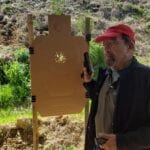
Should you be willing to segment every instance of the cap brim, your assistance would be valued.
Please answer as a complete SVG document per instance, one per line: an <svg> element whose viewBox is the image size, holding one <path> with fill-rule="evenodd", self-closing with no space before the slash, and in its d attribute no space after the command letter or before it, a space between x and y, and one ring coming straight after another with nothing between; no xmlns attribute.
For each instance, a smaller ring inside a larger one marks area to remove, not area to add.
<svg viewBox="0 0 150 150"><path fill-rule="evenodd" d="M120 33L110 32L105 32L105 33L101 35L96 37L95 40L96 43L98 43L102 42L111 38L117 37L119 34Z"/></svg>

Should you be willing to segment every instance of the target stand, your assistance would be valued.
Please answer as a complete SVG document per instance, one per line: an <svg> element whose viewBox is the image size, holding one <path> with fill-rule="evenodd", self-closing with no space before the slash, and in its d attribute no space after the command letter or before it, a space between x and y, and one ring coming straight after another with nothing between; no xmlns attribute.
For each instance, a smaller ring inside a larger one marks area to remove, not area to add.
<svg viewBox="0 0 150 150"><path fill-rule="evenodd" d="M37 112L42 116L54 116L59 115L79 113L84 108L86 104L85 91L82 85L82 80L80 76L83 66L83 53L88 50L88 44L84 38L80 36L71 36L71 25L70 16L60 15L62 16L52 15L48 15L48 24L49 34L45 36L41 35L34 38L33 32L32 15L28 15L28 22L29 42L30 60L31 82L32 103L33 119L33 149L36 150L38 149L38 133L37 116Z"/></svg>

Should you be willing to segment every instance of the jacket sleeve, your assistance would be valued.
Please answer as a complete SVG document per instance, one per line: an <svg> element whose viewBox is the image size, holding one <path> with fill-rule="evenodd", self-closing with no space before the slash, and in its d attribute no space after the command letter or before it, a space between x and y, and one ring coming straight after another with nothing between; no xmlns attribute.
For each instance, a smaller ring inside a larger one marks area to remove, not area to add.
<svg viewBox="0 0 150 150"><path fill-rule="evenodd" d="M116 135L117 143L117 147L118 149L116 150L149 150L150 148L150 102L149 100L148 109L148 114L147 119L148 117L146 125L141 127L135 131L128 132L125 134L118 134Z"/></svg>
<svg viewBox="0 0 150 150"><path fill-rule="evenodd" d="M85 88L87 92L86 93L86 97L92 99L93 100L95 96L96 82L96 81L92 79L91 81L87 83L85 82L84 81L83 85Z"/></svg>

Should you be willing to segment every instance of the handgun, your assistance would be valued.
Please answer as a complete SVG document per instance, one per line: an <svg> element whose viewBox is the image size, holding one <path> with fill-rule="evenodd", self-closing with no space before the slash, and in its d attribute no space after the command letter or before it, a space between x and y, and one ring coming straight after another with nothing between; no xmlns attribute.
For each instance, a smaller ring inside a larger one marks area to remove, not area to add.
<svg viewBox="0 0 150 150"><path fill-rule="evenodd" d="M89 54L88 52L84 52L84 66L86 69L88 74L91 75L93 72L93 67L90 59ZM84 75L84 74L82 72L81 77L82 79Z"/></svg>
<svg viewBox="0 0 150 150"><path fill-rule="evenodd" d="M84 67L86 67L87 71L88 74L91 75L93 71L93 67L90 59L89 54L90 53L86 52L84 54Z"/></svg>

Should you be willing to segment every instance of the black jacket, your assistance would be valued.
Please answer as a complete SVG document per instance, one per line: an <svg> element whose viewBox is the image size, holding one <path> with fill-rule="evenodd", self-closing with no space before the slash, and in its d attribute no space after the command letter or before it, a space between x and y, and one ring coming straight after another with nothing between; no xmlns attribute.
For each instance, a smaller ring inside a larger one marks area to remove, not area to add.
<svg viewBox="0 0 150 150"><path fill-rule="evenodd" d="M117 150L150 150L150 68L143 65L137 62L137 61L134 57L133 60L129 66L125 70L119 71L120 77L119 88L117 96L117 101L114 115L113 130L114 134L116 134L117 146ZM84 83L84 85L87 90L89 96L92 100L91 108L87 126L86 133L85 146L85 150L91 150L93 149L95 134L95 117L97 110L98 102L98 98L99 92L101 88L106 77L106 70L100 69L99 76L97 82L93 80L89 83Z"/></svg>

